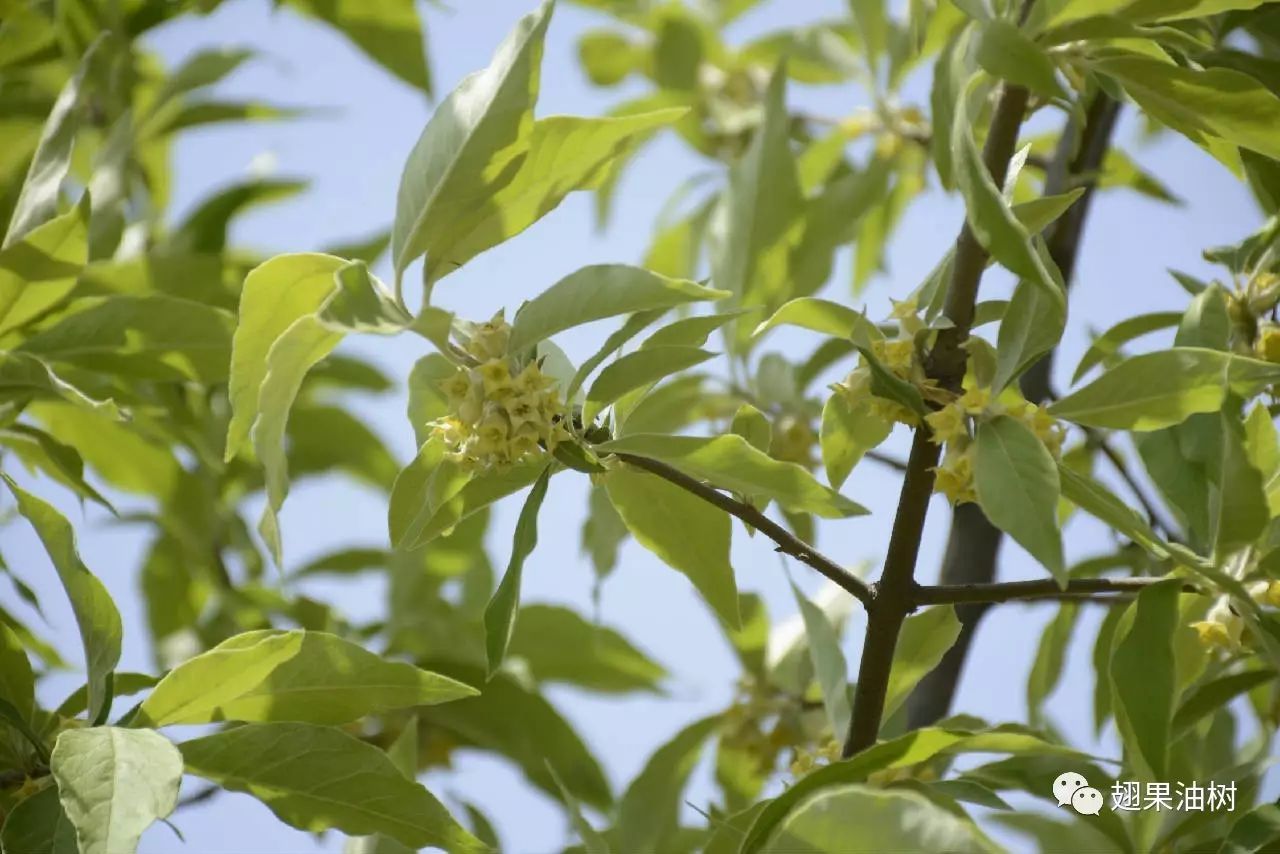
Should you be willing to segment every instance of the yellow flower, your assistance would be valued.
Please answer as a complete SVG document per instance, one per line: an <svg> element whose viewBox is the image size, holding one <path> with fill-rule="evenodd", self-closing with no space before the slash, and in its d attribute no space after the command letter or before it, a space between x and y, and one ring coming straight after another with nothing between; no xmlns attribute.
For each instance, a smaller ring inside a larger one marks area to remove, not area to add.
<svg viewBox="0 0 1280 854"><path fill-rule="evenodd" d="M933 442L940 445L962 435L967 435L967 420L964 409L957 404L946 406L925 416L925 420L931 429Z"/></svg>
<svg viewBox="0 0 1280 854"><path fill-rule="evenodd" d="M1055 458L1060 454L1064 433L1063 426L1043 408L1032 404L1028 404L1022 415L1022 420L1027 424Z"/></svg>
<svg viewBox="0 0 1280 854"><path fill-rule="evenodd" d="M851 406L855 406L863 402L870 394L871 379L870 370L866 365L861 365L849 374L843 382L834 384L831 388L844 396Z"/></svg>
<svg viewBox="0 0 1280 854"><path fill-rule="evenodd" d="M446 396L450 403L455 405L468 395L471 388L471 381L467 371L460 368L452 375L439 383L439 387Z"/></svg>
<svg viewBox="0 0 1280 854"><path fill-rule="evenodd" d="M966 390L956 402L959 407L966 413L970 415L978 415L985 411L991 400L990 390L986 388L971 388Z"/></svg>
<svg viewBox="0 0 1280 854"><path fill-rule="evenodd" d="M903 340L883 341L874 342L872 349L877 358L890 370L899 376L906 378L910 377L915 361L915 346L913 341L907 339Z"/></svg>
<svg viewBox="0 0 1280 854"><path fill-rule="evenodd" d="M504 319L503 312L499 311L490 321L478 325L464 348L468 354L481 361L505 358L511 330L511 326Z"/></svg>
<svg viewBox="0 0 1280 854"><path fill-rule="evenodd" d="M900 333L906 336L913 336L924 328L924 324L918 315L918 308L917 301L913 298L902 301L892 301L891 317L898 321Z"/></svg>
<svg viewBox="0 0 1280 854"><path fill-rule="evenodd" d="M487 396L493 397L511 393L513 389L509 365L505 359L495 359L484 362L474 369L482 381L484 391Z"/></svg>
<svg viewBox="0 0 1280 854"><path fill-rule="evenodd" d="M871 397L868 402L868 408L870 412L885 421L902 423L914 427L920 423L919 417L915 412L903 405L894 401L878 397Z"/></svg>
<svg viewBox="0 0 1280 854"><path fill-rule="evenodd" d="M515 389L521 393L529 393L541 391L549 388L556 383L555 379L543 373L540 365L536 362L530 362L515 379Z"/></svg>
<svg viewBox="0 0 1280 854"><path fill-rule="evenodd" d="M1232 639L1227 627L1219 622L1206 620L1192 623L1191 627L1197 632L1199 642L1204 646L1211 649L1218 648L1229 650L1233 650L1237 644Z"/></svg>
<svg viewBox="0 0 1280 854"><path fill-rule="evenodd" d="M1280 607L1280 581L1261 580L1250 585L1248 591L1252 599L1259 604Z"/></svg>
<svg viewBox="0 0 1280 854"><path fill-rule="evenodd" d="M952 446L948 446L948 451L941 465L935 469L935 491L942 493L954 504L976 501L976 495L973 484L972 455L971 447L961 451L954 450Z"/></svg>
<svg viewBox="0 0 1280 854"><path fill-rule="evenodd" d="M1280 363L1280 326L1268 324L1260 328L1255 343L1255 351L1259 358L1275 363Z"/></svg>

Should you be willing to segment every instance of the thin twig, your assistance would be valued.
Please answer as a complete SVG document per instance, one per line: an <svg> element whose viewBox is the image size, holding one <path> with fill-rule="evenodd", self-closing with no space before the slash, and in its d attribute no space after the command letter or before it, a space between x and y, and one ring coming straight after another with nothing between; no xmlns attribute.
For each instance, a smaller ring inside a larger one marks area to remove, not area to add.
<svg viewBox="0 0 1280 854"><path fill-rule="evenodd" d="M210 800L214 797L222 790L219 786L211 785L203 788L179 800L176 809L180 809L196 805Z"/></svg>
<svg viewBox="0 0 1280 854"><path fill-rule="evenodd" d="M734 516L759 531L775 543L780 551L808 565L852 595L869 608L875 597L873 588L851 572L798 538L760 511L667 464L648 458L631 454L617 454L620 460L658 476Z"/></svg>
<svg viewBox="0 0 1280 854"><path fill-rule="evenodd" d="M1177 528L1164 520L1152 499L1147 496L1143 488L1129 468L1125 459L1106 439L1102 433L1096 430L1085 428L1086 440L1088 445L1102 452L1143 509L1151 525L1167 539L1175 542L1180 540Z"/></svg>
<svg viewBox="0 0 1280 854"><path fill-rule="evenodd" d="M1135 595L1153 584L1169 579L1160 577L1107 579L1103 578L1071 580L1064 589L1053 579L949 585L918 586L915 601L920 605L974 603L994 603L1084 597L1106 594ZM1187 583L1184 588L1188 592L1199 592L1199 588Z"/></svg>
<svg viewBox="0 0 1280 854"><path fill-rule="evenodd" d="M865 455L866 458L900 472L904 472L908 469L906 462L890 455L876 451L868 451Z"/></svg>

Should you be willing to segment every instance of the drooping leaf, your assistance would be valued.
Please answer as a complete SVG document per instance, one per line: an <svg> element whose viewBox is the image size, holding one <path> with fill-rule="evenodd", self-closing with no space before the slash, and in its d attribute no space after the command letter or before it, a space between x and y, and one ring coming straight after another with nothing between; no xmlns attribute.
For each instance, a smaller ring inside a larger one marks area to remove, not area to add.
<svg viewBox="0 0 1280 854"><path fill-rule="evenodd" d="M1046 626L1041 636L1027 681L1026 694L1029 720L1036 724L1042 720L1042 705L1058 685L1062 676L1066 652L1080 615L1080 606L1074 603L1064 603Z"/></svg>
<svg viewBox="0 0 1280 854"><path fill-rule="evenodd" d="M810 512L825 518L839 518L866 513L862 507L818 482L809 472L797 464L778 461L755 448L738 435L724 435L712 438L634 434L595 446L599 453L629 454L665 462L684 472L740 494L777 501L784 508L797 512Z"/></svg>
<svg viewBox="0 0 1280 854"><path fill-rule="evenodd" d="M1192 347L1177 347L1136 356L1121 362L1087 385L1064 397L1048 408L1055 417L1089 426L1140 431L1150 431L1180 423L1193 413L1218 411L1229 392L1248 398L1280 379L1280 365L1219 351Z"/></svg>
<svg viewBox="0 0 1280 854"><path fill-rule="evenodd" d="M538 10L524 17L498 49L489 67L466 78L438 107L408 157L399 187L392 239L392 255L397 287L408 264L432 249L433 235L447 229L447 224L465 212L482 206L495 189L494 182L483 180L486 173L531 133L543 44L552 6L546 1ZM428 258L439 276L443 259Z"/></svg>
<svg viewBox="0 0 1280 854"><path fill-rule="evenodd" d="M1039 439L1025 424L1009 416L1002 415L981 423L976 433L974 468L974 483L979 503L990 521L1015 539L1063 585L1066 580L1061 534L1057 521L1057 507L1060 488L1057 466L1052 456Z"/></svg>
<svg viewBox="0 0 1280 854"><path fill-rule="evenodd" d="M484 612L488 669L490 676L501 666L515 630L524 562L537 546L537 520L546 494L552 467L547 465L535 481L522 509L515 530L509 563L500 583Z"/></svg>
<svg viewBox="0 0 1280 854"><path fill-rule="evenodd" d="M1170 746L1169 739L1177 691L1173 642L1173 634L1179 629L1178 602L1181 582L1172 580L1155 584L1143 590L1129 608L1132 618L1129 628L1118 640L1111 658L1110 671L1116 718L1129 760L1154 780L1166 778Z"/></svg>
<svg viewBox="0 0 1280 854"><path fill-rule="evenodd" d="M839 489L866 452L876 447L887 438L893 425L877 415L866 405L853 405L842 394L833 394L824 405L819 436L823 462L829 483L834 489Z"/></svg>
<svg viewBox="0 0 1280 854"><path fill-rule="evenodd" d="M1077 365L1072 377L1072 383L1078 382L1092 367L1103 362L1110 357L1118 355L1123 345L1139 337L1158 330L1176 326L1182 318L1182 312L1154 312L1133 317L1117 323L1095 339Z"/></svg>
<svg viewBox="0 0 1280 854"><path fill-rule="evenodd" d="M933 607L907 617L903 624L895 650L893 663L886 691L884 710L884 717L892 715L924 676L934 669L958 638L961 628L952 605Z"/></svg>
<svg viewBox="0 0 1280 854"><path fill-rule="evenodd" d="M611 501L635 539L673 568L686 575L725 624L731 627L739 626L738 597L733 571L729 561L731 527L728 515L691 494L649 473L627 469L616 469L605 475L605 484Z"/></svg>
<svg viewBox="0 0 1280 854"><path fill-rule="evenodd" d="M1017 286L1002 318L997 341L997 356L995 373L991 383L993 394L1001 391L1035 362L1057 346L1063 332L1066 319L1061 310L1061 304L1045 294L1043 288L1023 280Z"/></svg>
<svg viewBox="0 0 1280 854"><path fill-rule="evenodd" d="M0 623L0 699L10 704L22 720L30 722L34 705L34 677L28 656L18 636L5 623Z"/></svg>
<svg viewBox="0 0 1280 854"><path fill-rule="evenodd" d="M165 818L175 809L183 767L181 754L167 738L153 731L102 726L65 730L59 735L53 751L50 766L66 816L75 828L81 854L130 854L135 851L141 834L156 820Z"/></svg>
<svg viewBox="0 0 1280 854"><path fill-rule="evenodd" d="M802 297L790 301L782 306L767 320L761 323L753 332L757 339L770 329L780 325L794 325L836 337L851 339L865 346L884 337L883 333L860 312L837 302L814 297Z"/></svg>
<svg viewBox="0 0 1280 854"><path fill-rule="evenodd" d="M667 849L678 827L679 811L685 786L706 742L720 725L720 716L714 716L697 721L683 729L654 753L623 795L619 803L617 827L618 846L621 851L656 854Z"/></svg>
<svg viewBox="0 0 1280 854"><path fill-rule="evenodd" d="M288 0L288 4L324 21L341 32L366 55L401 80L431 96L432 83L423 43L425 35L415 4L406 0L375 0L352 5L342 0Z"/></svg>
<svg viewBox="0 0 1280 854"><path fill-rule="evenodd" d="M52 506L22 489L7 475L0 474L17 501L18 510L30 523L44 546L66 592L78 625L85 654L89 691L89 720L95 720L108 702L110 676L121 656L122 626L119 612L103 583L90 572L77 554L75 533L68 520Z"/></svg>
<svg viewBox="0 0 1280 854"><path fill-rule="evenodd" d="M447 677L419 669L408 663L382 658L349 641L325 632L260 630L242 633L179 665L165 676L141 705L137 720L157 727L175 724L192 724L231 720L262 722L294 721L321 724L343 724L371 714L402 708L446 702L474 695L476 690Z"/></svg>
<svg viewBox="0 0 1280 854"><path fill-rule="evenodd" d="M248 793L266 804L283 822L311 833L333 828L352 835L383 833L414 849L434 845L452 852L484 852L488 848L459 825L437 799L418 783L405 778L385 753L340 729L303 723L248 724L180 744L187 772L214 781L226 789Z"/></svg>
<svg viewBox="0 0 1280 854"><path fill-rule="evenodd" d="M793 582L792 587L805 628L811 662L822 692L823 703L833 735L838 738L847 731L851 712L849 689L848 667L841 647L839 635L821 608L808 599Z"/></svg>

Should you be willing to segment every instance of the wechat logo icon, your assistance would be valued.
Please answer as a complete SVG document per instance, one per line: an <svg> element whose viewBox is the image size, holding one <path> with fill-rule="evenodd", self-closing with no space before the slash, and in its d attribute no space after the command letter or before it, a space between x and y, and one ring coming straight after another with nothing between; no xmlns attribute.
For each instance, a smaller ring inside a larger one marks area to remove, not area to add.
<svg viewBox="0 0 1280 854"><path fill-rule="evenodd" d="M1082 815L1099 815L1104 803L1102 792L1090 786L1084 776L1075 772L1064 772L1053 781L1052 790L1058 806L1069 806Z"/></svg>

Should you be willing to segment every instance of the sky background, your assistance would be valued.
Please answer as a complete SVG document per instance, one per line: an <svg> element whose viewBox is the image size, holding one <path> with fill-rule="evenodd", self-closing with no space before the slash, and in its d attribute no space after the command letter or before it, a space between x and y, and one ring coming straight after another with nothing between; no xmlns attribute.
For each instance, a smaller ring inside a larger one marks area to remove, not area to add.
<svg viewBox="0 0 1280 854"><path fill-rule="evenodd" d="M262 53L219 87L224 95L326 109L309 119L189 133L175 149L174 219L219 186L273 162L276 176L311 178L306 195L239 219L234 242L268 252L310 251L373 233L390 224L402 163L431 112L427 100L368 61L331 29L259 0L237 0L207 18L187 17L155 31L148 42L170 68L199 48L248 46ZM1215 272L1200 259L1201 248L1237 240L1260 225L1261 216L1247 191L1199 149L1173 134L1142 145L1128 113L1118 138L1188 204L1172 208L1122 190L1101 195L1091 212L1056 377L1063 388L1093 330L1140 312L1182 309L1187 297L1164 270L1171 267L1207 277ZM671 670L668 696L607 699L556 686L546 692L594 750L619 794L652 751L688 722L727 705L738 666L710 615L684 579L630 542L600 599L600 616ZM580 193L521 236L480 256L438 286L435 300L463 317L481 319L530 297L582 265L641 260L658 210L684 177L709 166L669 134L647 149L626 173L608 232L594 230L591 197ZM433 792L478 803L493 820L509 852L557 850L569 838L564 814L501 759L467 751L450 771L426 775ZM1024 684L1040 632L1055 607L1010 605L992 610L982 624L954 709L998 722L1025 720ZM337 476L296 482L282 516L287 569L340 546L386 543L385 498ZM187 844L159 824L143 838L143 852L340 851L340 833L319 839L290 829L249 796L223 794L173 817ZM539 546L525 567L524 600L571 604L591 614L592 573L578 546L586 499L586 478L556 478L543 508ZM448 9L425 9L431 66L441 95L488 62L494 47L535 0L455 0ZM82 553L119 602L127 630L121 670L152 670L135 572L143 541L135 531L112 526L99 508L83 510L43 487L77 523ZM877 317L918 284L953 240L962 214L957 200L930 192L911 205L889 249L887 269L860 298ZM561 3L549 30L538 113L596 115L647 86L639 79L612 90L594 89L577 66L578 34L608 21L599 15ZM850 566L868 560L877 574L900 484L895 474L869 461L860 464L843 491L872 510L869 516L819 528L819 548ZM1116 755L1115 739L1092 740L1093 675L1088 656L1101 612L1086 614L1076 632L1063 683L1048 705L1051 719L1077 744ZM70 661L78 658L74 619L28 526L17 525L5 529L4 554L12 568L40 592L56 643ZM749 540L738 526L732 557L740 586L763 594L774 620L794 615L795 605L777 556L760 538ZM844 0L771 0L729 28L734 42L771 29L845 15ZM402 462L413 456L413 436L400 393L352 398L355 410L375 428ZM305 591L335 603L353 621L371 620L383 610L385 586L366 575L354 582L308 581ZM348 341L343 348L365 355L401 382L424 348L413 336ZM866 103L856 86L796 88L792 101L827 115L840 116ZM920 578L934 581L950 518L946 504L935 498L921 551ZM1110 534L1079 519L1064 534L1069 559L1107 552ZM489 533L497 566L504 564L520 501L499 504ZM556 338L575 361L591 353L612 328L606 322ZM1043 571L1018 546L1005 542L1000 571L1003 579L1043 577ZM764 347L803 356L817 341L811 335L782 331ZM825 296L850 300L850 264L845 251ZM58 676L40 686L45 703L59 702L80 677ZM704 761L687 796L696 805L712 798L711 775ZM855 613L845 645L848 659L856 663L863 624ZM984 284L984 299L1007 294L1008 277L992 274ZM803 566L792 574L811 595L821 587ZM899 430L884 448L905 458L907 435ZM907 88L914 102L927 105L927 78ZM5 605L29 617L7 586L0 589Z"/></svg>

